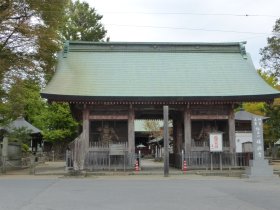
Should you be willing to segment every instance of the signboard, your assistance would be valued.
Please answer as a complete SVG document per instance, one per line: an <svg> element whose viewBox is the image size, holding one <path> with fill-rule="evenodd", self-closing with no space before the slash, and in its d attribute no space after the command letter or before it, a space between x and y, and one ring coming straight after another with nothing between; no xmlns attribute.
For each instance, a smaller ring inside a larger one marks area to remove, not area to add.
<svg viewBox="0 0 280 210"><path fill-rule="evenodd" d="M210 144L210 152L222 152L222 144L223 140L222 137L222 133L211 133L209 134Z"/></svg>
<svg viewBox="0 0 280 210"><path fill-rule="evenodd" d="M242 146L243 144L248 142L252 143L252 133L250 132L237 132L235 133L236 143L236 153L240 153L244 152Z"/></svg>
<svg viewBox="0 0 280 210"><path fill-rule="evenodd" d="M258 117L253 117L252 120L252 130L253 136L253 152L254 160L262 160L264 159L264 155L263 138L263 125L262 118Z"/></svg>

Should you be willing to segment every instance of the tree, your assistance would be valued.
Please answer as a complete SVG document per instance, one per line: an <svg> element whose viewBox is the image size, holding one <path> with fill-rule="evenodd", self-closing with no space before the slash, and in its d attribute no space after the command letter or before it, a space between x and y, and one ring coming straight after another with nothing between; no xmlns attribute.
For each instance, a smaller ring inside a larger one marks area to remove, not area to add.
<svg viewBox="0 0 280 210"><path fill-rule="evenodd" d="M151 136L156 137L160 136L161 135L160 126L160 122L155 120L145 120L143 126L145 130L149 132Z"/></svg>
<svg viewBox="0 0 280 210"><path fill-rule="evenodd" d="M65 104L52 103L46 107L41 114L35 117L34 118L34 125L41 129L45 140L52 143L57 143L62 141L70 143L69 142L73 140L77 136L78 128L78 124L73 118L70 111L68 104L64 103Z"/></svg>
<svg viewBox="0 0 280 210"><path fill-rule="evenodd" d="M1 0L0 7L0 79L5 89L7 84L13 83L13 79L18 78L23 78L42 79L42 77L51 75L54 70L54 65L56 61L55 53L61 49L61 37L58 31L64 24L64 10L70 0L46 0L42 1L28 0Z"/></svg>
<svg viewBox="0 0 280 210"><path fill-rule="evenodd" d="M44 137L44 140L53 144L58 144L61 142L68 143L76 137L78 129L78 124L73 118L70 111L68 104L59 104L57 103L49 104L43 99L40 96L39 89L40 91L40 85L32 80L22 80L18 79L15 84L11 87L9 92L7 93L6 102L2 104L4 108L0 109L0 113L2 114L2 121L7 122L11 119L15 119L20 116L24 116L26 120L41 130ZM12 132L13 139L25 139L25 132L18 131L16 132ZM26 141L22 142L26 144Z"/></svg>
<svg viewBox="0 0 280 210"><path fill-rule="evenodd" d="M94 41L99 41L103 40L106 34L106 31L100 21L102 18L102 16L97 14L94 8L91 8L88 3L84 2L82 2L82 3L78 0L70 3L69 6L66 11L66 23L62 30L62 34L65 40L71 40Z"/></svg>
<svg viewBox="0 0 280 210"><path fill-rule="evenodd" d="M3 120L15 119L20 116L25 116L26 120L32 122L34 117L41 114L42 110L45 108L46 104L42 99L39 92L40 90L40 85L36 81L24 79L16 79L15 82L7 93L5 99L5 103L2 104L0 111Z"/></svg>
<svg viewBox="0 0 280 210"><path fill-rule="evenodd" d="M280 20L279 18L276 22L274 27L273 30L274 35L271 37L267 38L267 46L262 49L261 50L262 60L261 58L261 63L265 69L268 69L270 74L274 75L279 81L280 77Z"/></svg>
<svg viewBox="0 0 280 210"><path fill-rule="evenodd" d="M243 109L251 113L257 114L258 115L262 115L262 116L266 115L265 111L265 107L266 103L262 102L258 102L260 103L243 103L242 106ZM258 73L264 80L267 84L275 88L277 87L277 80L275 76L271 75L270 74L266 72L261 69L258 69L257 71Z"/></svg>
<svg viewBox="0 0 280 210"><path fill-rule="evenodd" d="M21 115L28 121L43 131L44 139L52 143L67 142L71 141L76 137L78 124L72 117L68 104L48 103L40 97L40 90L44 85L53 75L57 58L56 53L61 49L64 39L90 41L102 41L105 36L106 31L100 21L103 18L95 12L94 8L90 8L87 3L78 1L74 2L70 0L8 0L0 0L0 78L1 82L0 89L0 120L1 122L16 118Z"/></svg>
<svg viewBox="0 0 280 210"><path fill-rule="evenodd" d="M278 138L280 138L280 133L279 129L280 125L280 99L275 99L274 103L269 104L267 103L262 102L258 103L243 103L242 106L246 111L259 115L269 117L264 124L264 137L267 141L265 142L270 143ZM259 70L257 70L259 74L268 84L274 88L280 90L280 86L279 88L277 81L277 78L269 73L261 70L260 68Z"/></svg>
<svg viewBox="0 0 280 210"><path fill-rule="evenodd" d="M273 143L279 139L280 139L280 107L278 104L277 106L273 105L267 105L266 107L266 111L267 115L269 118L266 123L265 125L267 126L265 130L264 131L265 136Z"/></svg>
<svg viewBox="0 0 280 210"><path fill-rule="evenodd" d="M275 78L273 84L273 86L280 90L280 86L276 83L279 81L280 77L280 19L277 19L273 29L274 36L267 38L267 46L262 49L261 50L262 60L261 58L261 63L265 69L267 69L270 76ZM264 105L264 111L267 117L269 117L264 126L264 130L265 138L272 140L270 141L275 141L280 138L280 133L279 129L280 125L280 100L279 98L274 101L274 103Z"/></svg>
<svg viewBox="0 0 280 210"><path fill-rule="evenodd" d="M275 23L273 30L274 36L267 38L267 46L260 50L262 56L261 63L265 69L267 69L270 77L274 78L273 84L272 86L280 90L279 86L277 83L280 78L280 17ZM270 143L274 143L275 140L280 138L280 100L278 97L273 103L269 104L265 104L264 108L267 117L269 117L264 126L264 130L265 138L270 139Z"/></svg>

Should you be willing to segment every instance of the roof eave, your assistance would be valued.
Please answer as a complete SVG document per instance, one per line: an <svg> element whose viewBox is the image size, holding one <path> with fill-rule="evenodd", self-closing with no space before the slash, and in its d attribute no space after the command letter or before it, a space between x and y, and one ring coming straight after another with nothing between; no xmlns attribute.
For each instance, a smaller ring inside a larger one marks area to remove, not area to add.
<svg viewBox="0 0 280 210"><path fill-rule="evenodd" d="M219 101L221 102L225 101L230 102L228 101L235 102L272 102L275 98L280 97L280 93L275 94L257 95L250 95L228 96L136 96L89 96L67 95L59 95L55 94L41 93L41 97L49 99L47 100L52 101L77 102L95 102L93 101L105 102L150 102L148 101L155 102L204 102Z"/></svg>

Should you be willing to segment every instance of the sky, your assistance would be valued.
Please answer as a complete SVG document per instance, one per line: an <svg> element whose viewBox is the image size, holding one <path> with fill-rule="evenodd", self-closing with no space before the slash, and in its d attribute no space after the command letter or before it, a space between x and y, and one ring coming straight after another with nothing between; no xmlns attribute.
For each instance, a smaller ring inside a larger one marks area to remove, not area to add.
<svg viewBox="0 0 280 210"><path fill-rule="evenodd" d="M247 41L246 47L246 51L250 53L256 68L260 68L260 49L266 46L267 37L272 36L272 30L277 18L280 18L280 0L116 0L83 0L90 4L90 6L95 8L98 14L103 15L101 22L107 31L107 35L111 41L140 42L234 42Z"/></svg>

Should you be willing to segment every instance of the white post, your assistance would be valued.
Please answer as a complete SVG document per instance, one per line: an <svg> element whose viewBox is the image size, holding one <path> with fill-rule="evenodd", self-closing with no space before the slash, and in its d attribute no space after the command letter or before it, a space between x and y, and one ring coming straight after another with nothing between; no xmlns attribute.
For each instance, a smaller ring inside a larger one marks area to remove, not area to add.
<svg viewBox="0 0 280 210"><path fill-rule="evenodd" d="M213 153L211 151L210 153L211 157L210 155L211 161L210 159L211 163L211 171L213 171Z"/></svg>
<svg viewBox="0 0 280 210"><path fill-rule="evenodd" d="M138 161L139 170L141 170L141 152L140 148L138 152L139 154L139 163Z"/></svg>
<svg viewBox="0 0 280 210"><path fill-rule="evenodd" d="M182 150L181 155L181 163L182 167L181 167L183 171L184 157L185 159L184 154L184 150Z"/></svg>

